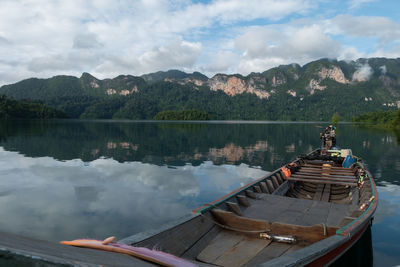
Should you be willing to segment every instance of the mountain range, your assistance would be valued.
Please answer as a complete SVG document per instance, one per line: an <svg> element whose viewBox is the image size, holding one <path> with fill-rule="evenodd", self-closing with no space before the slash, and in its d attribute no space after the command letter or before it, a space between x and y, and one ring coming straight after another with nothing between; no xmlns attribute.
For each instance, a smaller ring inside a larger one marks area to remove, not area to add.
<svg viewBox="0 0 400 267"><path fill-rule="evenodd" d="M388 110L400 108L400 59L374 58L362 58L354 61L340 61L328 59L320 59L301 66L297 64L282 65L259 73L252 73L246 76L239 75L217 74L210 78L198 72L188 73L177 70L162 71L139 76L121 75L111 79L98 79L87 72L78 77L60 75L47 79L32 78L0 87L0 93L17 100L26 99L37 101L62 110L73 118L102 118L151 119L159 112L167 110L195 109L207 112L214 119L275 120L329 120L336 111L343 120L349 120L353 117L362 113L378 110Z"/></svg>

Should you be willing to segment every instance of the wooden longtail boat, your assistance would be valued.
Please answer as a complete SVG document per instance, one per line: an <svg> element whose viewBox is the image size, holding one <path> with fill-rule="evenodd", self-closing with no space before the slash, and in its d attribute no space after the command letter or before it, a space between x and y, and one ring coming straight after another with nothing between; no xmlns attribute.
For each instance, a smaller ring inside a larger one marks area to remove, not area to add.
<svg viewBox="0 0 400 267"><path fill-rule="evenodd" d="M324 150L318 149L306 155L300 156L294 161L243 187L213 202L195 210L193 217L157 233L144 233L121 240L126 244L136 246L153 247L191 261L201 266L252 266L256 265L271 266L322 266L331 264L352 246L372 223L372 218L377 206L377 191L373 178L360 159L354 157L354 163L348 168L341 167L345 160L341 152L350 150Z"/></svg>

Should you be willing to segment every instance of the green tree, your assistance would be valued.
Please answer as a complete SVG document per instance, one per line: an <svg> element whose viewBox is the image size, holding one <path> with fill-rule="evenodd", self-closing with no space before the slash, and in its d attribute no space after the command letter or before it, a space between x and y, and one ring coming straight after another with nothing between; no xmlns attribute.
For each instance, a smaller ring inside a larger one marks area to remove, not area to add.
<svg viewBox="0 0 400 267"><path fill-rule="evenodd" d="M332 118L332 122L336 127L339 121L339 117L340 118L338 113L337 112L333 114Z"/></svg>

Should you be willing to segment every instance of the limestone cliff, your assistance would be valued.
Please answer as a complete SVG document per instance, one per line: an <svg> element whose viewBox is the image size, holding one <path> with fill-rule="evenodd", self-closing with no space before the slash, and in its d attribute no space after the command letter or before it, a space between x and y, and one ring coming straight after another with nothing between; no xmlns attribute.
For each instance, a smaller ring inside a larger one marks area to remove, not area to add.
<svg viewBox="0 0 400 267"><path fill-rule="evenodd" d="M316 89L317 90L322 90L326 89L326 86L320 84L322 81L328 78L342 84L347 84L350 82L349 81L345 76L342 70L337 66L333 66L329 68L323 67L319 70L317 74L318 78L316 79L311 79L308 84L307 89L309 89L310 93L310 94L314 94Z"/></svg>
<svg viewBox="0 0 400 267"><path fill-rule="evenodd" d="M258 88L256 84L256 80L252 79L247 83L245 79L234 76L231 76L223 74L216 74L213 78L209 79L207 83L211 90L215 91L220 90L224 91L227 95L233 96L238 94L249 93L257 95L260 98L268 98L271 94L267 92Z"/></svg>

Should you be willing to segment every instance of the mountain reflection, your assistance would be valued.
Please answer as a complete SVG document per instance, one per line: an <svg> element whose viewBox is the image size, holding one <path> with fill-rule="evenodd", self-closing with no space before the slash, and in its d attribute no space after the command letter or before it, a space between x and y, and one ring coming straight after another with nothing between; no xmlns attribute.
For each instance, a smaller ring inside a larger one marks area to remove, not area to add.
<svg viewBox="0 0 400 267"><path fill-rule="evenodd" d="M267 124L225 123L166 123L144 122L94 121L55 120L57 121L0 121L0 144L6 151L16 151L28 157L50 157L62 161L77 159L87 162L102 158L111 158L119 162L140 162L158 165L181 166L188 164L197 166L205 162L210 161L217 165L225 164L257 166L268 171L272 170L293 159L299 154L307 153L320 145L319 132L326 126L321 123L308 124L280 123ZM393 133L360 128L349 125L340 125L338 133L338 145L342 147L351 147L355 153L365 159L377 176L386 179L392 175L385 173L387 164L398 166L397 157L392 154L397 154L396 137Z"/></svg>
<svg viewBox="0 0 400 267"><path fill-rule="evenodd" d="M327 125L322 123L177 123L55 120L51 121L0 121L0 230L55 241L85 237L102 239L111 235L121 238L143 231L154 229L188 214L191 210L220 197L264 175L296 157L320 146L319 134ZM391 266L399 263L398 255L400 234L398 230L400 209L400 157L399 136L392 132L357 127L349 124L340 124L338 128L338 145L343 148L351 148L355 154L363 159L374 177L379 189L379 207L376 214L373 229L374 263L378 266Z"/></svg>
<svg viewBox="0 0 400 267"><path fill-rule="evenodd" d="M1 146L10 151L16 151L30 157L38 157L49 156L61 161L74 159L78 158L88 162L104 157L114 159L120 162L128 162L139 161L159 165L183 166L188 163L198 165L206 161L211 161L215 164L237 164L245 163L252 166L259 166L267 170L293 158L298 153L304 153L311 150L310 142L316 145L320 144L318 138L319 128L312 126L314 135L299 134L299 130L303 132L309 132L310 127L305 125L278 125L231 124L143 123L111 122L53 121L54 122L26 121L8 122L2 121L0 130Z"/></svg>

